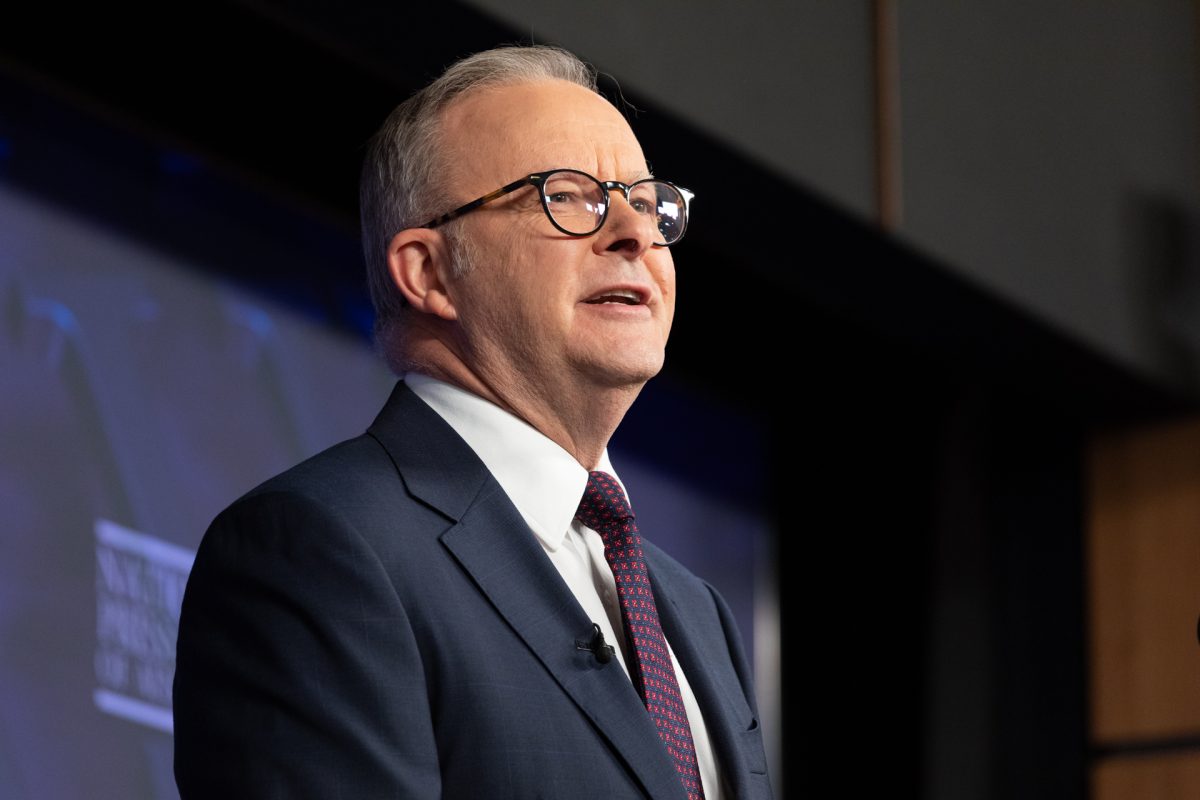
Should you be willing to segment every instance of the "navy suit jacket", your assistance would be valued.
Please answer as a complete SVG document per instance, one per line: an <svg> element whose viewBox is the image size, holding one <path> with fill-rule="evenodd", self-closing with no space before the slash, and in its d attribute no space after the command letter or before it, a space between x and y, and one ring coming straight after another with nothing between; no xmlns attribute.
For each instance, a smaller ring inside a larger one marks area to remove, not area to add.
<svg viewBox="0 0 1200 800"><path fill-rule="evenodd" d="M198 798L637 798L685 799L681 784L632 684L614 661L603 664L577 643L590 639L591 623L508 498L468 445L402 382L366 434L325 451L250 492L215 519L199 549L182 605L174 689L176 778L183 800ZM768 798L770 789L748 665L729 609L713 589L648 542L644 549L663 627L704 712L721 769L734 798Z"/></svg>

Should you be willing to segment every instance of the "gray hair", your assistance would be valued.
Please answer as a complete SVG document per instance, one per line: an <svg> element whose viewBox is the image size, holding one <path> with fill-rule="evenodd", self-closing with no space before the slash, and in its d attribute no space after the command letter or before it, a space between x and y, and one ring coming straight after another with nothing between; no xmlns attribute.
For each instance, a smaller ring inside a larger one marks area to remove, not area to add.
<svg viewBox="0 0 1200 800"><path fill-rule="evenodd" d="M597 92L596 71L564 49L546 46L509 46L480 52L454 63L442 75L396 108L369 142L360 183L360 206L362 237L370 295L376 313L375 330L377 344L391 364L398 355L392 339L407 302L391 281L386 251L392 237L401 230L423 224L443 210L436 205L444 200L444 187L435 180L443 168L440 134L442 112L453 100L465 94L488 87L562 79ZM448 230L452 255L467 256L469 248ZM464 273L471 258L455 258L456 274Z"/></svg>

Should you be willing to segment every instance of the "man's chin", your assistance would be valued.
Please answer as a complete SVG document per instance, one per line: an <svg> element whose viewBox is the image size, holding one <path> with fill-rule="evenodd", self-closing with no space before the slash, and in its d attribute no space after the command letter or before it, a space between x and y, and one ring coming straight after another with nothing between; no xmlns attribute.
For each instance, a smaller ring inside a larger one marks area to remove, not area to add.
<svg viewBox="0 0 1200 800"><path fill-rule="evenodd" d="M661 371L664 360L660 353L657 357L650 355L643 358L625 358L618 360L605 360L586 363L581 366L590 383L599 388L622 389L639 389L647 382Z"/></svg>

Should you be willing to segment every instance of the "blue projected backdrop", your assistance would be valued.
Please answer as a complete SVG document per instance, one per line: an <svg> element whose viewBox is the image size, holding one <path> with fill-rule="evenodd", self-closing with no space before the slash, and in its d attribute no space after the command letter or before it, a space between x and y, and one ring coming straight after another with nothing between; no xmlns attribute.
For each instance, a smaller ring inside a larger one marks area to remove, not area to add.
<svg viewBox="0 0 1200 800"><path fill-rule="evenodd" d="M170 697L176 628L182 590L201 534L218 511L263 479L368 426L389 393L394 380L364 345L204 276L203 270L0 184L0 510L0 797L9 800L72 798L177 798L173 780ZM698 491L626 453L612 456L657 541L719 587L734 607L750 645L755 603L755 549L768 539L766 524L756 516Z"/></svg>

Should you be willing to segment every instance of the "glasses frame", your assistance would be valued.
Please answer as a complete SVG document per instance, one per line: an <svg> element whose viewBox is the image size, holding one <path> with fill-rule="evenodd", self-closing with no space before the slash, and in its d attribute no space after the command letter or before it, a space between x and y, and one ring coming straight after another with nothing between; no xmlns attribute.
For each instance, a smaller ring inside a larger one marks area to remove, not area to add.
<svg viewBox="0 0 1200 800"><path fill-rule="evenodd" d="M550 210L545 190L545 183L549 176L561 173L571 173L583 176L593 181L603 189L606 196L613 190L620 190L628 204L631 191L638 185L655 182L666 184L678 192L684 201L683 224L678 237L671 243L655 241L654 246L670 246L679 242L686 232L690 214L690 203L695 196L693 192L668 181L656 178L645 178L628 185L619 181L602 181L581 170L562 168L530 174L471 201L418 227L432 229L461 217L496 199L529 185L537 187L544 214L556 229L569 236L582 237L593 235L601 229L606 222L612 202L606 203L596 226L585 234L567 230L558 223Z"/></svg>

